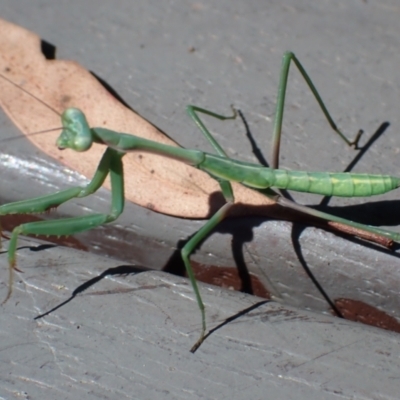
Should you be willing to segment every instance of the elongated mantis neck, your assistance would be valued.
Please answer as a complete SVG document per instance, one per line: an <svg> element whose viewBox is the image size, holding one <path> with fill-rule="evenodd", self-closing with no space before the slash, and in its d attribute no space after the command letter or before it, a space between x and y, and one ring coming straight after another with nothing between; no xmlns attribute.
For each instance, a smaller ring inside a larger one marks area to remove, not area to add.
<svg viewBox="0 0 400 400"><path fill-rule="evenodd" d="M196 150L190 150L160 143L129 134L120 133L104 128L90 128L86 118L81 110L74 108L67 108L62 115L62 121L63 129L56 143L59 149L69 148L76 151L81 152L89 150L93 143L103 144L121 153L136 151L143 151L164 156L170 158L178 160L198 167L204 160L205 156L203 152Z"/></svg>
<svg viewBox="0 0 400 400"><path fill-rule="evenodd" d="M92 128L92 132L96 142L105 144L107 146L121 153L138 151L161 155L165 157L173 159L198 167L206 159L206 153L201 151L182 148L153 141L129 134L119 133L103 128Z"/></svg>

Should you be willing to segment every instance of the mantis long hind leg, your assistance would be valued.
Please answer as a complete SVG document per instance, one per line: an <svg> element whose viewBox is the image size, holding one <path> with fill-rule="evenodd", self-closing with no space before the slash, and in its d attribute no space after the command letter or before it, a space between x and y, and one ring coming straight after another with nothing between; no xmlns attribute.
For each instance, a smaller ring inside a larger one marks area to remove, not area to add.
<svg viewBox="0 0 400 400"><path fill-rule="evenodd" d="M335 132L345 141L347 145L358 148L358 142L362 134L361 129L357 134L354 140L350 140L338 129L336 124L330 114L316 88L302 65L293 52L286 52L283 57L277 99L272 142L272 158L271 165L274 169L279 167L280 141L281 137L284 108L288 77L291 62L293 61L313 94L332 129ZM398 233L385 230L371 226L358 223L315 210L305 206L300 205L288 199L279 196L274 198L280 205L303 213L311 216L320 218L327 221L334 228L347 233L363 237L368 240L382 244L389 247L392 241L398 241L400 237Z"/></svg>
<svg viewBox="0 0 400 400"><path fill-rule="evenodd" d="M279 168L280 139L281 139L282 126L284 109L287 84L291 60L293 61L306 82L318 103L321 109L332 129L350 146L358 147L358 142L363 132L360 130L357 134L354 140L349 140L337 127L316 88L302 65L293 52L285 52L282 60L282 64L279 84L278 88L277 101L274 122L272 145L272 156L271 167L275 169Z"/></svg>

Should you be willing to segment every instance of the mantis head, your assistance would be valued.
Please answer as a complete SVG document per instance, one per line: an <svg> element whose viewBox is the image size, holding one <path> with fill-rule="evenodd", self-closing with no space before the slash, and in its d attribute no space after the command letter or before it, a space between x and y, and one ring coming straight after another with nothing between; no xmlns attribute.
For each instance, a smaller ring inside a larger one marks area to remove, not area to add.
<svg viewBox="0 0 400 400"><path fill-rule="evenodd" d="M62 114L61 118L63 129L56 142L57 147L61 150L67 148L69 148L79 152L87 151L91 146L93 142L92 135L89 125L85 116L82 111L76 108L67 108Z"/></svg>

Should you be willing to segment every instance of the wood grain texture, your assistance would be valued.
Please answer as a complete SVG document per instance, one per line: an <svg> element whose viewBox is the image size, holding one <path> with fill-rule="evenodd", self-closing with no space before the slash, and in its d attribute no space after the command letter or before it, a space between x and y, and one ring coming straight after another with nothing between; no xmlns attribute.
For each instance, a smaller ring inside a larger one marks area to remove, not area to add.
<svg viewBox="0 0 400 400"><path fill-rule="evenodd" d="M265 398L266 393L273 398L297 399L378 398L396 399L399 391L400 362L397 356L400 343L397 334L285 306L249 295L205 285L200 286L207 310L207 320L210 328L216 328L194 355L188 351L199 333L200 318L192 290L187 280L156 272L140 272L140 267L126 265L103 258L62 248L44 249L34 242L21 241L20 260L25 272L19 275L14 295L2 309L0 316L1 335L0 358L0 396L4 398L24 398L95 399L192 398ZM32 318L61 305L58 309L37 321ZM6 268L3 256L0 260L2 272Z"/></svg>

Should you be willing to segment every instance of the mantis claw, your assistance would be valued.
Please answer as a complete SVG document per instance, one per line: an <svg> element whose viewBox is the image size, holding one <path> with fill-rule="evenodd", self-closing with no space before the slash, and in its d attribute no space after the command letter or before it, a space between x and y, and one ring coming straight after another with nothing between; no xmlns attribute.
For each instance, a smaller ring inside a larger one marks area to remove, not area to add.
<svg viewBox="0 0 400 400"><path fill-rule="evenodd" d="M351 143L350 141L350 146L354 146L355 151L356 150L360 150L362 148L360 147L359 147L358 143L360 139L364 132L362 129L360 129L357 134L355 138Z"/></svg>
<svg viewBox="0 0 400 400"><path fill-rule="evenodd" d="M190 350L191 353L195 353L199 347L200 347L203 342L205 338L204 332L203 331L200 337L196 343L194 344Z"/></svg>
<svg viewBox="0 0 400 400"><path fill-rule="evenodd" d="M15 266L14 266L12 266L13 269L18 272L23 273L25 272L21 270L17 267Z"/></svg>
<svg viewBox="0 0 400 400"><path fill-rule="evenodd" d="M237 109L235 107L232 103L230 106L233 112L233 116L231 117L226 118L228 119L236 119L237 116L240 111Z"/></svg>

